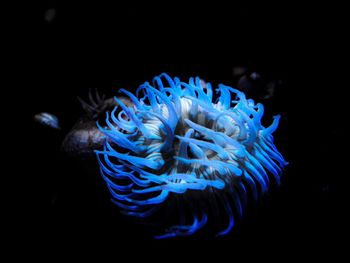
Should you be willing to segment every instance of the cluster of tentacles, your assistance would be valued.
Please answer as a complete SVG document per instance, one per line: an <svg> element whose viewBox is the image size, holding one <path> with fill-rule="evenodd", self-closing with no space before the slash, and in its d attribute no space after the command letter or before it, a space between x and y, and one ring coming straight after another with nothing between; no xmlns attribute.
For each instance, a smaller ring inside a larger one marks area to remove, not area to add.
<svg viewBox="0 0 350 263"><path fill-rule="evenodd" d="M96 151L101 172L115 204L120 207L123 214L143 218L150 218L161 208L167 207L171 216L168 227L163 234L155 237L160 238L192 234L204 227L209 219L213 221L219 235L228 234L234 225L234 217L242 214L247 203L248 195L255 199L269 189L271 179L279 185L282 169L287 163L275 147L272 134L278 126L280 116L275 116L270 127L264 127L261 122L264 111L263 105L246 98L243 93L231 87L219 84L214 95L211 85L198 78L191 78L187 84L178 78L173 79L163 73L153 79L152 85L146 82L137 89L135 95L123 88L119 91L129 97L134 105L128 107L120 99L115 98L118 105L111 113L107 112L105 125L96 124L107 138L103 150Z"/></svg>

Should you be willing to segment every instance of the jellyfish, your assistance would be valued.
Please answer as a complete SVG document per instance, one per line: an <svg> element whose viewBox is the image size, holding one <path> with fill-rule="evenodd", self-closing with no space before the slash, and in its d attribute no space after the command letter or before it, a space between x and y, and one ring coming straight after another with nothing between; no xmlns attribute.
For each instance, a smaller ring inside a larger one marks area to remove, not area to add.
<svg viewBox="0 0 350 263"><path fill-rule="evenodd" d="M110 193L112 202L120 208L120 212L128 216L148 221L157 218L165 227L153 237L158 239L193 235L201 230L209 227L216 236L228 235L234 227L236 219L243 216L249 202L258 199L270 189L272 183L279 185L284 167L288 164L274 144L273 134L279 125L280 115L274 116L271 126L264 127L261 122L264 112L263 105L247 98L244 93L232 87L221 84L214 90L210 84L197 77L184 82L177 77L173 78L164 73L153 78L151 83L145 82L133 93L123 88L118 91L128 97L133 104L126 105L115 96L117 106L110 112L106 112L105 123L97 122L97 126L106 138L103 149L95 151L102 176Z"/></svg>

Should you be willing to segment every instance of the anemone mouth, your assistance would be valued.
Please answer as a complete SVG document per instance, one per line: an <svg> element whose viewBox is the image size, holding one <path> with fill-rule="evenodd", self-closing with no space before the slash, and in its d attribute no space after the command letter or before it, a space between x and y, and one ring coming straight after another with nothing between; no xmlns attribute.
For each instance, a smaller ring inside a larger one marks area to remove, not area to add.
<svg viewBox="0 0 350 263"><path fill-rule="evenodd" d="M145 218L151 217L158 208L170 203L175 199L183 198L183 202L191 206L192 215L190 222L170 227L164 237L192 234L205 225L209 214L208 209L215 212L218 202L228 216L228 226L219 234L227 234L232 229L234 213L241 215L247 199L248 191L256 199L259 193L267 192L272 177L278 184L285 161L274 145L272 134L278 126L279 116L275 117L272 125L266 128L261 123L263 106L245 98L244 93L224 85L219 85L217 100L213 103L213 92L209 83L204 83L198 78L191 78L188 84L176 78L172 79L164 73L153 79L153 87L147 82L140 86L135 95L125 90L121 90L135 104L128 108L119 98L115 99L120 108L116 108L106 117L106 127L98 126L107 138L103 151L97 151L101 173L116 205L127 215ZM236 97L231 100L232 93ZM178 214L182 213L179 207Z"/></svg>

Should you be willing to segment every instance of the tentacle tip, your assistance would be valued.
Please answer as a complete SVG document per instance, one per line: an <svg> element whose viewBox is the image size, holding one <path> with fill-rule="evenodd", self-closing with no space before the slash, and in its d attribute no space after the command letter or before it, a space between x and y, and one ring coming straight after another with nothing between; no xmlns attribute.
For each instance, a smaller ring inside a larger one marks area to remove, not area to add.
<svg viewBox="0 0 350 263"><path fill-rule="evenodd" d="M281 115L279 114L272 116L277 119L281 118Z"/></svg>
<svg viewBox="0 0 350 263"><path fill-rule="evenodd" d="M157 235L153 236L154 239L159 240L163 239L172 238L176 237L176 234L174 233L165 233L167 234Z"/></svg>

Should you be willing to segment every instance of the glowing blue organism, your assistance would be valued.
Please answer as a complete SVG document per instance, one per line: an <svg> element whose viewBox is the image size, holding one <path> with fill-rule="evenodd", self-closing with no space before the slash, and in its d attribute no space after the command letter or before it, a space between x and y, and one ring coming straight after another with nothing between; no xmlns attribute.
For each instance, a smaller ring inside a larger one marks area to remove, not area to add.
<svg viewBox="0 0 350 263"><path fill-rule="evenodd" d="M34 116L34 120L39 123L48 127L59 130L60 128L58 118L52 114L44 112L37 114Z"/></svg>
<svg viewBox="0 0 350 263"><path fill-rule="evenodd" d="M119 99L115 98L118 105L111 113L107 113L106 125L96 124L107 138L103 151L96 151L101 173L112 196L113 202L127 215L144 218L152 218L162 209L167 211L160 221L166 222L165 215L170 214L169 224L164 233L155 238L162 238L193 234L211 221L210 225L218 235L226 235L234 227L234 218L242 214L249 198L256 199L268 190L271 178L279 185L282 169L287 163L275 147L272 134L277 129L280 116L275 116L271 125L265 128L261 123L264 111L263 105L246 98L243 93L233 88L220 84L214 93L210 84L204 82L199 78L190 78L188 83L183 82L178 78L173 79L163 73L153 79L152 85L146 82L138 88L135 95L124 89L119 91L128 96L135 105L128 107Z"/></svg>

